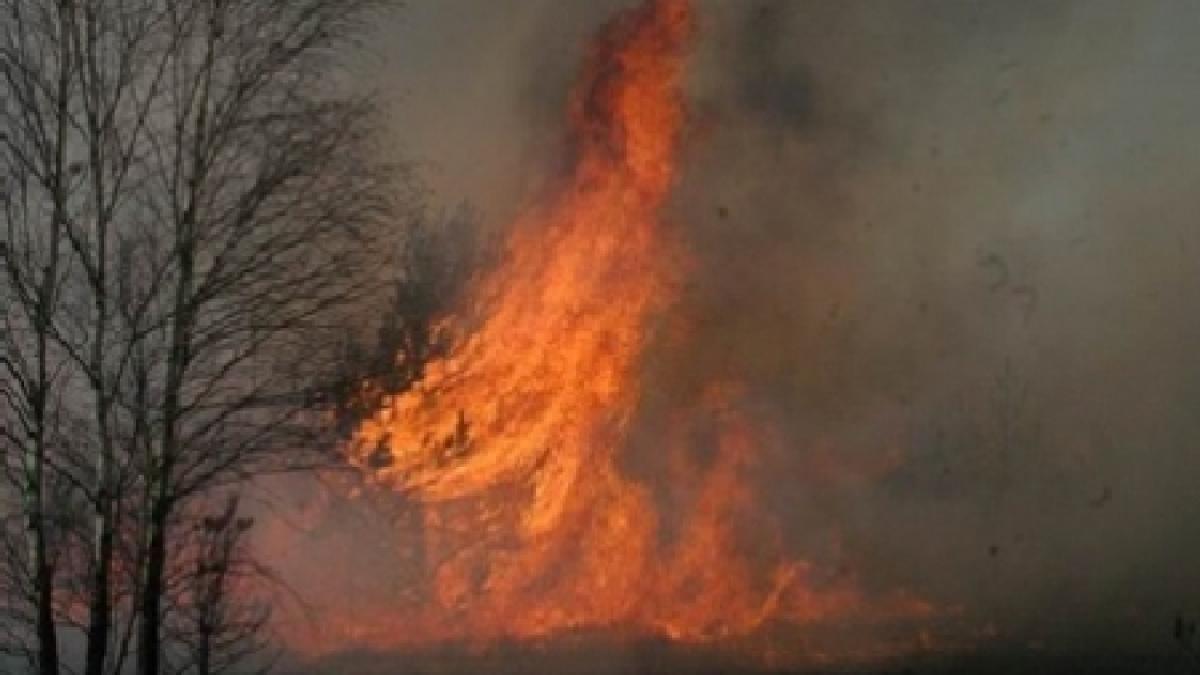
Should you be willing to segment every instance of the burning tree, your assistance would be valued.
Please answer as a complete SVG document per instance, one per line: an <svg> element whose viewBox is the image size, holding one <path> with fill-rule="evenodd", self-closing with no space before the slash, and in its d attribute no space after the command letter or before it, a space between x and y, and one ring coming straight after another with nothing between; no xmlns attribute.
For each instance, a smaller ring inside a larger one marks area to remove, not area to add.
<svg viewBox="0 0 1200 675"><path fill-rule="evenodd" d="M169 595L172 540L187 528L185 515L216 489L234 487L257 473L311 467L332 427L313 404L341 369L335 345L348 318L377 299L392 241L389 231L394 171L370 153L375 110L371 99L346 92L337 82L335 52L352 41L373 0L0 0L0 262L3 266L0 395L4 465L22 544L11 544L9 617L35 630L18 631L40 673L58 673L58 630L77 626L87 637L87 675L120 670L132 643L140 674L162 672L165 604L171 596L191 602L204 594Z"/></svg>

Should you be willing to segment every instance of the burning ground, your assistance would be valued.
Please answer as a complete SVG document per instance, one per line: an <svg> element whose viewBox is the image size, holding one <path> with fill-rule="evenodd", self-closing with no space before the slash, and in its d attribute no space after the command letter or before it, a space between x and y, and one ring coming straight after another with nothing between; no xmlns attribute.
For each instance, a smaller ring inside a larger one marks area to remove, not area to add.
<svg viewBox="0 0 1200 675"><path fill-rule="evenodd" d="M761 668L910 663L984 655L1046 663L1150 655L1158 672L1184 664L1170 633L1174 615L1197 611L1196 391L1196 236L1193 179L1197 174L1195 9L1185 5L709 2L432 4L408 12L415 62L423 75L375 75L412 98L397 105L397 139L444 162L432 179L442 192L475 200L503 244L442 325L453 345L410 390L394 393L354 431L347 456L367 477L353 491L289 484L280 521L267 526L263 542L282 575L311 599L312 615L284 628L296 649L349 670L365 661L336 653L366 649L418 664L469 654L483 663L521 663L515 653L607 671L654 670L664 661ZM482 90L500 101L471 106Z"/></svg>

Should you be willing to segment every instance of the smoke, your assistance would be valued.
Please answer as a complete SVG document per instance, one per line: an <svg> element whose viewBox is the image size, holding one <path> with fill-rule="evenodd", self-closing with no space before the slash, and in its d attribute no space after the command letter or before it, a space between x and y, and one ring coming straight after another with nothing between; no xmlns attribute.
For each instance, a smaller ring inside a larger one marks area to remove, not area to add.
<svg viewBox="0 0 1200 675"><path fill-rule="evenodd" d="M1197 503L1189 486L1197 470L1194 347L1199 324L1188 299L1197 296L1193 181L1197 175L1193 46L1187 36L1200 18L1196 8L1178 3L1139 7L1116 3L715 3L706 6L706 34L695 75L696 138L676 214L700 259L690 296L698 347L678 356L677 369L713 369L750 378L777 420L787 425L793 449L771 473L799 543L824 530L840 537L848 564L868 580L911 584L1011 640L1162 646L1174 612L1196 605ZM826 455L841 471L814 466Z"/></svg>
<svg viewBox="0 0 1200 675"><path fill-rule="evenodd" d="M1011 644L1167 652L1174 612L1200 611L1200 451L1200 316L1196 179L1200 177L1199 7L1185 2L708 2L700 3L701 31L689 87L692 116L683 178L667 218L693 254L677 331L686 346L667 340L649 356L645 375L651 406L690 397L698 383L717 378L746 382L757 418L780 429L785 440L764 469L763 489L794 554L846 566L866 588L907 588L954 612L959 631ZM587 36L623 2L444 0L411 6L380 31L362 78L392 98L396 150L426 161L437 200L476 203L489 225L500 226L551 177L563 157L561 111ZM333 547L307 539L295 548L309 567L303 586L339 556L368 560L389 527L345 516ZM387 564L357 568L359 601L369 604L396 578Z"/></svg>

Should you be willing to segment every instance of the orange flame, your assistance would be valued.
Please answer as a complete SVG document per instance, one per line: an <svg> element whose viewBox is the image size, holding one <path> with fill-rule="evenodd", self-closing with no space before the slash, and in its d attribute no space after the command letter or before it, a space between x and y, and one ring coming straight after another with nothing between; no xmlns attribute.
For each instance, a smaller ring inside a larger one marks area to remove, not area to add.
<svg viewBox="0 0 1200 675"><path fill-rule="evenodd" d="M770 533L746 479L760 443L739 407L736 387L715 385L702 395L701 410L682 415L660 446L674 484L685 493L667 519L660 498L621 464L641 395L639 368L656 321L673 302L681 255L659 217L676 176L675 160L685 119L680 80L694 16L687 0L653 0L619 15L595 40L568 109L576 154L573 168L553 197L518 220L510 231L502 261L473 288L471 311L455 324L463 336L448 356L429 365L423 379L412 390L396 395L358 429L350 458L382 482L413 495L422 504L429 593L412 612L400 610L386 622L375 616L350 630L359 641L379 646L452 640L482 641L535 638L572 630L609 630L703 642L748 635L770 620L805 622L843 614L858 603L858 593L847 585L813 588L808 565L782 557L773 538L751 556L744 551L739 524ZM701 462L692 446L706 433L714 452Z"/></svg>

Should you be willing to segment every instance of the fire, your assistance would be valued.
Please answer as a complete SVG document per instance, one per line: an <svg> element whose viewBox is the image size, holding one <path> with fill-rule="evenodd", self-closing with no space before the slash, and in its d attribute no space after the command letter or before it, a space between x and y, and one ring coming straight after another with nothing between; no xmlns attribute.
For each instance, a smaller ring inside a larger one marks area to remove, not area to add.
<svg viewBox="0 0 1200 675"><path fill-rule="evenodd" d="M573 168L550 197L512 224L501 261L472 288L470 310L449 322L460 337L448 356L429 365L414 389L395 395L357 430L349 455L381 483L406 492L421 504L428 591L414 608L399 609L386 621L373 616L346 630L360 642L380 646L462 640L534 639L572 631L604 630L693 642L724 640L754 633L770 622L801 623L843 616L861 601L851 583L814 582L811 566L783 555L748 480L763 440L741 408L738 386L715 382L667 424L668 430L649 452L658 452L671 478L656 491L628 468L631 430L643 400L641 368L649 342L675 300L685 254L663 225L662 213L677 174L676 158L685 121L680 82L694 19L688 0L652 0L618 15L595 39L568 108L575 153Z"/></svg>

